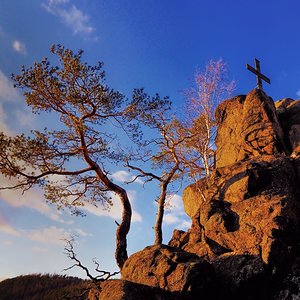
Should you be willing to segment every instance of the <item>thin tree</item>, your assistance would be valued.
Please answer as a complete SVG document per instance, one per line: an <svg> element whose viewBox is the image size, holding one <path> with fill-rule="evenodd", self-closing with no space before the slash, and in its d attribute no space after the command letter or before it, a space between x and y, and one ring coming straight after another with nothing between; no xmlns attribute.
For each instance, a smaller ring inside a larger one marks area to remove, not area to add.
<svg viewBox="0 0 300 300"><path fill-rule="evenodd" d="M95 204L99 203L107 207L112 205L110 192L115 193L120 199L122 206L122 217L116 232L116 249L115 256L118 266L122 267L127 258L127 235L130 229L132 211L126 190L111 180L107 169L111 161L119 161L123 155L119 151L117 131L120 130L134 142L139 142L141 135L139 125L136 121L137 117L151 115L153 111L163 111L169 108L169 102L167 98L162 99L157 95L151 98L142 90L134 90L132 99L128 100L120 93L108 87L105 83L105 74L102 68L102 63L93 66L81 61L83 51L74 52L59 45L51 47L51 52L57 56L59 61L58 66L52 66L47 58L27 69L23 66L21 75L12 75L16 87L23 89L26 100L34 113L50 113L58 118L59 126L51 130L47 128L43 131L33 130L31 136L27 137L23 134L11 137L0 132L0 170L2 174L12 180L11 186L2 186L1 189L20 189L24 192L34 186L38 186L44 189L45 197L48 202L55 203L59 208L68 207L78 214L78 207L91 203Z"/></svg>
<svg viewBox="0 0 300 300"><path fill-rule="evenodd" d="M221 60L215 61L211 59L203 71L197 69L194 75L193 86L184 92L186 99L186 117L184 122L184 126L189 133L190 138L186 139L186 157L185 162L189 167L190 174L196 181L204 176L208 177L213 169L215 156L214 142L216 134L216 121L214 115L217 105L230 96L235 87L235 81L228 81L227 72L227 68L225 62Z"/></svg>
<svg viewBox="0 0 300 300"><path fill-rule="evenodd" d="M139 150L137 155L131 155L131 159L135 156L137 162L142 162L143 166L138 167L127 160L127 167L137 172L138 175L134 176L133 182L138 178L143 178L145 183L154 180L159 181L160 193L156 201L158 206L157 216L154 228L155 232L155 244L162 244L163 240L163 234L162 229L163 219L167 197L170 193L169 188L170 184L177 180L181 181L184 173L182 164L183 160L182 145L184 143L185 137L180 131L181 126L178 120L174 117L168 117L167 114L157 113L152 120L141 120L143 123L155 131L154 136L156 138L147 141L146 143L148 147ZM163 170L160 174L156 174L153 172L147 171L145 165L150 161L151 163L151 169Z"/></svg>
<svg viewBox="0 0 300 300"><path fill-rule="evenodd" d="M213 167L214 155L214 141L216 130L216 124L214 116L214 112L217 105L227 97L229 96L234 88L234 82L227 81L227 73L226 64L221 60L218 61L210 61L206 66L204 72L196 71L194 77L194 86L185 91L187 109L184 120L180 121L174 116L170 116L166 114L157 113L150 119L146 119L140 118L140 122L154 130L156 138L148 140L146 143L151 148L147 150L139 150L138 161L142 161L143 165L139 167L135 166L131 163L127 162L128 167L138 172L134 180L141 177L145 179L145 183L149 181L158 180L160 188L160 193L157 200L158 206L158 210L155 225L155 244L161 244L163 240L162 226L167 196L170 194L169 188L170 184L177 180L181 183L186 174L196 182L203 177L208 177ZM147 171L145 165L150 159L152 162L152 168L163 170L160 175Z"/></svg>

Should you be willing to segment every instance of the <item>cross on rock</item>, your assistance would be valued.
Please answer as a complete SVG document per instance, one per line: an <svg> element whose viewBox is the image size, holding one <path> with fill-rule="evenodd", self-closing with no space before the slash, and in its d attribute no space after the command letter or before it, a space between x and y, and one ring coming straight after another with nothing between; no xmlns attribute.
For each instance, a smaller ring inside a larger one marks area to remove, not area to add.
<svg viewBox="0 0 300 300"><path fill-rule="evenodd" d="M246 68L256 75L257 81L257 88L261 90L262 90L262 80L270 84L271 83L269 78L262 74L260 70L260 61L255 58L255 68L254 68L248 64L246 64Z"/></svg>

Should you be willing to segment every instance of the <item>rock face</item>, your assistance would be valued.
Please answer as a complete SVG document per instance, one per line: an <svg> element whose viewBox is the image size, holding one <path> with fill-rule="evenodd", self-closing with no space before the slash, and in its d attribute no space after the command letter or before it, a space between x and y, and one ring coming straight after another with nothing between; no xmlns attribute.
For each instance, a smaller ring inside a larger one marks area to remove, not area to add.
<svg viewBox="0 0 300 300"><path fill-rule="evenodd" d="M290 153L293 153L293 156L297 156L300 151L300 100L294 100L287 98L282 100L275 102L278 118L282 126L283 132L284 132L285 142Z"/></svg>
<svg viewBox="0 0 300 300"><path fill-rule="evenodd" d="M285 152L285 148L282 130L277 117L274 104L272 99L266 95L263 91L255 89L246 96L237 96L232 99L224 101L216 110L216 116L218 123L218 134L216 140L217 151L216 152L216 164L217 168L230 165L238 161L266 155L275 156Z"/></svg>
<svg viewBox="0 0 300 300"><path fill-rule="evenodd" d="M255 89L245 96L238 96L224 102L216 109L216 117L218 121L218 132L216 140L216 168L209 177L187 187L183 193L184 208L192 221L192 226L187 232L175 230L168 246L151 246L131 256L126 262L122 271L122 279L138 286L150 286L168 294L159 293L163 298L157 298L158 294L151 299L272 299L281 300L300 299L300 100L284 99L275 103L264 92ZM136 299L127 293L126 297L117 299Z"/></svg>
<svg viewBox="0 0 300 300"><path fill-rule="evenodd" d="M183 193L184 210L192 218L192 226L187 232L175 231L169 245L174 246L206 258L213 266L223 286L223 291L231 296L244 295L246 289L250 289L250 300L259 295L252 294L251 288L264 282L264 286L271 286L264 297L270 297L273 292L276 280L282 281L288 269L295 267L299 272L299 264L295 254L295 250L299 241L299 215L300 200L299 195L300 179L298 150L300 146L300 102L287 99L276 103L277 111L272 100L261 91L255 89L246 96L239 96L224 102L217 108L216 115L218 122L216 168L210 177L187 187Z"/></svg>
<svg viewBox="0 0 300 300"><path fill-rule="evenodd" d="M186 243L179 246L185 250L202 256L206 255L210 260L225 253L260 255L264 263L269 264L275 259L278 263L278 256L286 252L297 236L298 220L297 210L299 201L296 197L295 185L297 181L292 164L286 157L271 158L270 156L263 156L253 160L241 161L232 165L215 170L209 181L200 187L196 184L188 187L184 193L183 202L190 202L186 209L187 214L192 218L193 224L188 237L184 236ZM191 210L190 200L196 198L198 194L198 199ZM173 246L178 246L174 239L169 244ZM190 199L185 196L194 193ZM197 188L202 190L201 195L197 190ZM194 238L198 233L198 240Z"/></svg>
<svg viewBox="0 0 300 300"><path fill-rule="evenodd" d="M178 299L177 295L173 295L164 290L146 285L139 284L125 280L110 280L102 283L101 286L102 291L100 298L102 300L142 300L140 299L147 300L174 300Z"/></svg>
<svg viewBox="0 0 300 300"><path fill-rule="evenodd" d="M177 292L184 295L190 292L201 291L208 283L208 279L211 277L212 269L209 263L196 255L191 254L176 248L169 247L164 245L158 245L156 246L150 246L141 251L134 254L126 261L121 272L122 276L122 279L137 283L153 286L172 292Z"/></svg>

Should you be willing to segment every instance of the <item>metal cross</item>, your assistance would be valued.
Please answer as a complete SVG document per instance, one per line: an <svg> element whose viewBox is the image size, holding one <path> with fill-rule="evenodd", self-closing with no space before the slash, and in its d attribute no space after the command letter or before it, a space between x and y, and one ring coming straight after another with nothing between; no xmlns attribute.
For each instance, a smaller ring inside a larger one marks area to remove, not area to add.
<svg viewBox="0 0 300 300"><path fill-rule="evenodd" d="M260 61L255 58L255 69L248 64L246 64L246 68L256 75L257 81L257 88L261 90L262 90L262 80L270 84L271 83L269 78L262 74L260 70Z"/></svg>

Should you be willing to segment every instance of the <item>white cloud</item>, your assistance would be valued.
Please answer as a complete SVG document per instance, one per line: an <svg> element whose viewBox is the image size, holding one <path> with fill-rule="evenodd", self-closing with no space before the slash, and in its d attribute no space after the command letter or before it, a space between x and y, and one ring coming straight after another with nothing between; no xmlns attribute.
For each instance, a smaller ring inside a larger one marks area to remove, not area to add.
<svg viewBox="0 0 300 300"><path fill-rule="evenodd" d="M90 236L92 235L88 233L79 228L74 229L70 230L67 230L63 228L59 228L55 226L51 226L46 228L40 229L24 230L20 230L22 236L26 237L31 240L37 242L44 244L49 244L64 245L66 244L66 240L70 240L73 235L84 237Z"/></svg>
<svg viewBox="0 0 300 300"><path fill-rule="evenodd" d="M297 96L300 97L300 91L299 89L296 93Z"/></svg>
<svg viewBox="0 0 300 300"><path fill-rule="evenodd" d="M24 193L23 195L21 191L15 190L10 190L8 189L0 191L0 198L8 204L16 208L21 207L28 207L33 209L37 211L42 214L46 215L51 212L51 208L43 200L42 202L43 197L41 193L35 189L31 189ZM9 186L14 184L14 181L7 178L0 174L1 187Z"/></svg>
<svg viewBox="0 0 300 300"><path fill-rule="evenodd" d="M187 216L184 210L182 199L182 197L176 194L173 194L168 197L166 202L166 212L164 216L164 223L168 225L173 225L178 229L184 230L188 229L191 225L191 221L187 219Z"/></svg>
<svg viewBox="0 0 300 300"><path fill-rule="evenodd" d="M0 92L1 90L0 97L0 103L7 102L13 102L20 98L20 95L14 87L12 82L0 69Z"/></svg>
<svg viewBox="0 0 300 300"><path fill-rule="evenodd" d="M2 132L7 135L11 135L12 133L11 129L9 127L6 122L7 121L7 117L2 105L1 104L0 102L0 132Z"/></svg>
<svg viewBox="0 0 300 300"><path fill-rule="evenodd" d="M22 100L22 96L20 92L13 87L13 83L0 69L0 131L11 136L14 130L9 126L8 121L13 119L18 120L17 124L15 121L12 125L16 126L16 130L26 127L32 127L35 119L33 115L25 104L25 101Z"/></svg>
<svg viewBox="0 0 300 300"><path fill-rule="evenodd" d="M134 180L134 183L137 183L142 185L145 183L139 178L138 177L135 181L135 176L131 175L129 172L122 170L118 171L117 171L112 174L111 177L115 180L119 182L126 183L126 182L130 182Z"/></svg>
<svg viewBox="0 0 300 300"><path fill-rule="evenodd" d="M72 29L74 34L81 33L92 33L95 29L90 24L89 20L89 16L79 9L74 5L69 5L69 0L49 0L41 5L50 13L60 18L62 22Z"/></svg>
<svg viewBox="0 0 300 300"><path fill-rule="evenodd" d="M83 230L79 228L75 228L74 231L76 235L84 237L90 236L94 236L90 233L86 232Z"/></svg>
<svg viewBox="0 0 300 300"><path fill-rule="evenodd" d="M14 40L12 44L13 49L17 52L21 54L26 55L26 53L27 53L25 44L21 42L18 40Z"/></svg>
<svg viewBox="0 0 300 300"><path fill-rule="evenodd" d="M176 224L180 222L181 221L179 217L178 216L174 214L169 213L165 215L164 218L164 222L167 224Z"/></svg>
<svg viewBox="0 0 300 300"><path fill-rule="evenodd" d="M182 222L177 225L177 229L182 230L186 230L190 228L192 224L191 220L182 220Z"/></svg>
<svg viewBox="0 0 300 300"><path fill-rule="evenodd" d="M122 211L122 206L120 201L117 195L113 194L112 195L113 206L108 210L100 206L98 208L91 204L87 204L81 209L97 216L102 216L109 217L115 220L119 220L121 219ZM135 192L133 191L129 191L128 194L129 199L132 205L133 210L132 215L132 222L140 222L142 221L142 217L134 208L134 202Z"/></svg>
<svg viewBox="0 0 300 300"><path fill-rule="evenodd" d="M14 113L15 114L16 120L18 120L19 127L25 127L32 128L32 127L34 123L34 117L32 113L28 109L24 110L21 110L17 109Z"/></svg>
<svg viewBox="0 0 300 300"><path fill-rule="evenodd" d="M34 241L47 244L53 244L64 245L66 239L70 239L70 233L66 231L66 230L62 228L58 228L54 226L52 226L47 228L41 229L26 230L22 230L22 235L33 241Z"/></svg>
<svg viewBox="0 0 300 300"><path fill-rule="evenodd" d="M11 206L16 208L23 207L27 207L32 209L36 211L50 219L57 222L69 224L73 223L73 221L64 220L63 215L62 217L62 212L56 210L56 208L49 205L45 202L43 195L41 191L36 189L31 189L27 191L23 194L20 190L12 190L6 189L8 190L0 190L0 200L5 202ZM14 181L7 178L0 174L1 187L12 186L14 183Z"/></svg>
<svg viewBox="0 0 300 300"><path fill-rule="evenodd" d="M8 224L4 223L0 223L0 230L1 232L6 234L15 236L19 236L20 234L14 227Z"/></svg>
<svg viewBox="0 0 300 300"><path fill-rule="evenodd" d="M65 244L66 239L70 239L74 235L84 237L91 236L93 235L85 231L80 228L78 228L67 230L63 228L59 228L55 226L51 226L46 228L40 229L30 229L32 230L24 229L18 229L10 225L0 213L0 232L7 234L11 236L20 236L25 237L33 241L34 241L46 244L57 244L61 245ZM13 243L10 241L3 241L4 245L8 246Z"/></svg>
<svg viewBox="0 0 300 300"><path fill-rule="evenodd" d="M19 236L19 232L5 220L5 219L0 213L0 232L10 235L15 236Z"/></svg>

